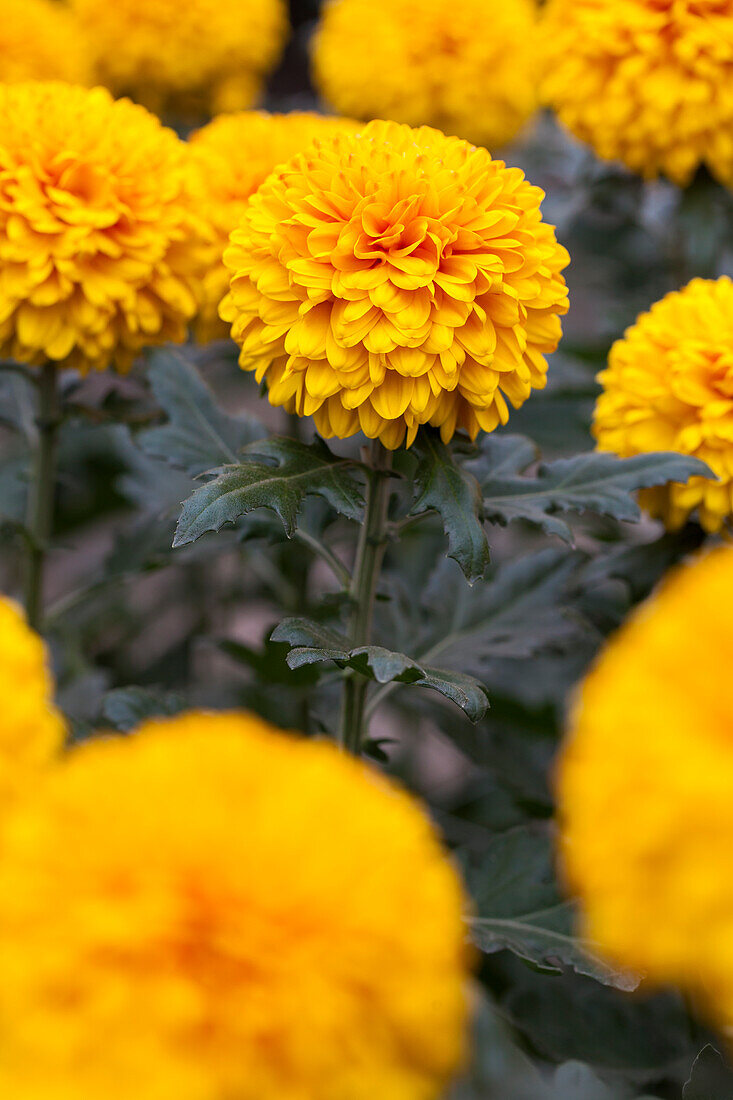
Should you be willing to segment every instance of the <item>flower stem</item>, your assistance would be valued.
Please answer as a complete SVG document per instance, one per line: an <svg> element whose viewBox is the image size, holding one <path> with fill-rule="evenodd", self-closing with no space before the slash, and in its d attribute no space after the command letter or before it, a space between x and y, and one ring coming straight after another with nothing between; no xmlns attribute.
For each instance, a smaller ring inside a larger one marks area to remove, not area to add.
<svg viewBox="0 0 733 1100"><path fill-rule="evenodd" d="M375 596L387 540L387 511L390 489L391 453L376 439L370 446L368 459L369 465L365 515L360 534L353 574L349 592L353 605L347 630L351 648L366 644L370 641ZM360 755L365 733L365 709L368 679L350 669L344 676L339 737L339 741L343 748L356 755Z"/></svg>
<svg viewBox="0 0 733 1100"><path fill-rule="evenodd" d="M60 423L60 408L55 364L47 363L42 367L38 381L38 413L37 420L38 436L33 475L29 491L27 523L30 545L27 567L25 598L26 613L29 624L35 630L41 631L43 616L43 588L46 554L52 532L55 489L55 464L58 430Z"/></svg>

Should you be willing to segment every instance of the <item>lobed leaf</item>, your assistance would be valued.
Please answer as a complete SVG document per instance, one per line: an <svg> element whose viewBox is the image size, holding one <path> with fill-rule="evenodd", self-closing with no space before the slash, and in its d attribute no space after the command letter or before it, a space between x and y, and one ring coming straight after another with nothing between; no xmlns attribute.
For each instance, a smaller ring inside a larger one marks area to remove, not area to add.
<svg viewBox="0 0 733 1100"><path fill-rule="evenodd" d="M712 1045L708 1044L700 1052L694 1062L688 1079L683 1088L683 1100L733 1100L733 1069L730 1065Z"/></svg>
<svg viewBox="0 0 733 1100"><path fill-rule="evenodd" d="M102 717L116 729L122 731L127 731L152 718L176 715L186 707L185 700L176 693L159 691L149 688L131 686L112 690L105 696L102 706Z"/></svg>

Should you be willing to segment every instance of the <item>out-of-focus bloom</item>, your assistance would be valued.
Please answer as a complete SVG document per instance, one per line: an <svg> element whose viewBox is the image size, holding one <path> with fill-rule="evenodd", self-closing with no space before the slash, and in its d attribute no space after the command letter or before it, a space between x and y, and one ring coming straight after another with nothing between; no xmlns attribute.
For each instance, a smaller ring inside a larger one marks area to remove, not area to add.
<svg viewBox="0 0 733 1100"><path fill-rule="evenodd" d="M662 519L669 528L679 528L696 508L704 529L718 532L733 511L733 282L726 277L714 281L695 279L679 292L670 293L639 319L611 349L608 368L598 376L603 388L595 409L593 431L600 449L625 457L653 451L672 451L694 456L707 463L719 480L693 476L686 484L673 483L641 492L640 500L651 514Z"/></svg>
<svg viewBox="0 0 733 1100"><path fill-rule="evenodd" d="M173 112L197 115L252 106L259 97L263 80L279 59L289 27L285 0L144 0L70 0L95 49L99 79L116 93L128 95L159 113Z"/></svg>
<svg viewBox="0 0 733 1100"><path fill-rule="evenodd" d="M3 700L0 727L0 816L4 819L9 803L36 781L41 771L59 752L65 736L64 723L53 704L53 683L43 642L27 625L20 609L6 598L0 597L0 691Z"/></svg>
<svg viewBox="0 0 733 1100"><path fill-rule="evenodd" d="M427 1100L437 1095L462 1057L467 1009L462 890L424 812L391 783L330 745L284 736L251 715L195 713L148 724L129 738L98 739L72 751L7 823L0 869L0 1086L13 1100L70 1100L75 1097L199 1100Z"/></svg>
<svg viewBox="0 0 733 1100"><path fill-rule="evenodd" d="M252 198L223 258L232 275L230 293L221 305L221 316L232 324L232 336L241 346L240 365L268 383L270 401L302 416L312 414L322 435L345 437L360 431L392 448L412 443L420 424L438 425L446 442L459 427L473 437L508 420L507 400L517 407L546 380L546 352L554 351L561 334L559 315L567 310L567 293L561 273L569 258L541 217L543 192L480 148L430 129L373 121L357 135L340 134L295 157L269 177Z"/></svg>
<svg viewBox="0 0 733 1100"><path fill-rule="evenodd" d="M197 335L202 341L227 336L230 328L218 317L218 308L229 287L229 274L221 259L231 232L239 223L249 198L276 166L284 162L319 138L327 137L345 128L354 134L360 125L351 120L331 118L311 112L295 112L288 114L270 114L258 111L244 111L219 116L190 137L190 146L194 188L199 210L211 225L213 240L212 255L204 281L204 298L197 326Z"/></svg>
<svg viewBox="0 0 733 1100"><path fill-rule="evenodd" d="M88 89L57 83L0 84L0 355L35 365L48 360L84 371L112 366L125 370L143 346L183 340L196 309L205 254L193 210L185 145L143 108L124 100L115 102L105 88Z"/></svg>
<svg viewBox="0 0 733 1100"><path fill-rule="evenodd" d="M617 964L647 974L654 982L680 984L707 999L717 1017L729 1025L733 1020L733 883L729 872L733 841L733 703L728 684L733 625L729 611L733 598L733 550L717 550L675 573L617 634L585 681L560 761L558 786L563 859L569 883L580 894L586 934Z"/></svg>
<svg viewBox="0 0 733 1100"><path fill-rule="evenodd" d="M733 183L733 0L548 0L541 29L545 55L543 98L555 108L562 123L580 139L590 144L601 158L621 161L647 178L663 173L678 184L686 184L702 162L725 183Z"/></svg>
<svg viewBox="0 0 733 1100"><path fill-rule="evenodd" d="M63 80L83 84L91 81L92 67L87 46L79 23L64 5L53 0L0 0L0 72L5 83L38 79Z"/></svg>
<svg viewBox="0 0 733 1100"><path fill-rule="evenodd" d="M431 125L489 147L511 140L536 109L538 54L535 0L353 0L332 0L326 5L314 48L314 76L323 96L341 114L363 118L390 118L413 125Z"/></svg>

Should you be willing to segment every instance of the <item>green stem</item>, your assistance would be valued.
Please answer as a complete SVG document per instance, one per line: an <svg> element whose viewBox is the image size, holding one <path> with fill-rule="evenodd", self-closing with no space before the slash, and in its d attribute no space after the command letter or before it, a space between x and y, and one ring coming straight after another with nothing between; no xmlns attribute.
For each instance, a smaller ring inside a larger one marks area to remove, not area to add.
<svg viewBox="0 0 733 1100"><path fill-rule="evenodd" d="M38 381L38 411L37 424L38 434L33 475L29 491L27 525L30 538L30 547L27 569L25 603L28 622L33 629L40 631L43 624L43 590L46 555L52 532L55 489L55 466L57 439L60 422L60 407L55 364L47 363L42 367Z"/></svg>
<svg viewBox="0 0 733 1100"><path fill-rule="evenodd" d="M369 468L364 522L361 529L355 564L349 591L352 607L348 628L348 634L351 648L367 644L370 640L376 591L387 540L387 510L390 488L391 453L378 441L372 441L368 458ZM344 676L339 737L340 744L347 750L359 756L366 731L365 710L368 680L350 669Z"/></svg>

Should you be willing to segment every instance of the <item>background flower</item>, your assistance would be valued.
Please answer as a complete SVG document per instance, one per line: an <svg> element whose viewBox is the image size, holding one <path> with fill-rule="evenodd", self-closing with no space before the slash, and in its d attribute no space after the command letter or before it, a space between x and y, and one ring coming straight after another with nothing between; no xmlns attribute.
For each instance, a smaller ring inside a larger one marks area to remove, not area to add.
<svg viewBox="0 0 733 1100"><path fill-rule="evenodd" d="M259 111L247 111L221 115L189 137L193 171L193 184L199 209L210 223L214 240L213 253L204 281L204 299L197 326L197 337L206 340L229 335L229 327L218 317L218 308L228 289L229 275L222 258L230 233L237 225L246 207L248 199L275 167L311 144L315 139L327 137L345 128L354 133L360 126L351 120L330 118L313 112L295 112L288 114L270 114Z"/></svg>
<svg viewBox="0 0 733 1100"><path fill-rule="evenodd" d="M723 182L733 183L733 2L729 0L616 0L612 4L595 0L549 0L544 16L541 38L545 54L543 96L571 132L593 146L600 158L620 160L648 178L663 173L678 184L686 184L703 161Z"/></svg>
<svg viewBox="0 0 733 1100"><path fill-rule="evenodd" d="M460 883L421 809L389 782L330 745L283 736L252 715L194 713L150 724L128 739L98 739L75 750L9 823L0 868L0 960L5 978L0 989L1 1083L17 1100L80 1096L151 1100L167 1094L182 1100L304 1100L315 1096L346 1100L423 1100L436 1095L461 1056L466 1015L465 964Z"/></svg>
<svg viewBox="0 0 733 1100"><path fill-rule="evenodd" d="M3 83L36 79L54 79L85 83L91 80L93 67L89 49L78 21L66 6L53 0L3 0L0 4L0 60Z"/></svg>
<svg viewBox="0 0 733 1100"><path fill-rule="evenodd" d="M137 352L147 345L183 340L195 309L204 256L189 195L185 145L143 108L126 101L114 101L105 89L88 90L58 83L0 85L0 355L35 365L48 360L81 370L129 367Z"/></svg>
<svg viewBox="0 0 733 1100"><path fill-rule="evenodd" d="M532 0L413 0L334 0L326 5L314 45L314 76L324 98L341 114L364 118L391 118L413 125L427 124L490 147L510 140L534 112L537 101L537 75L536 8Z"/></svg>
<svg viewBox="0 0 733 1100"><path fill-rule="evenodd" d="M105 0L70 0L87 32L97 58L99 78L117 94L128 94L157 112L185 110L197 114L250 107L259 97L263 79L278 60L287 34L287 12L284 0L177 0L121 0L112 4Z"/></svg>
<svg viewBox="0 0 733 1100"><path fill-rule="evenodd" d="M567 291L560 273L569 259L539 212L543 193L485 151L434 130L373 121L358 135L341 134L294 158L266 180L250 202L224 259L232 274L231 291L220 308L241 348L240 366L267 380L270 401L302 415L312 415L322 435L346 437L360 430L391 448L413 441L420 424L438 425L445 441L460 427L473 437L508 420L507 399L518 408L534 388L545 386L546 353L555 349L561 334L559 316L567 310Z"/></svg>
<svg viewBox="0 0 733 1100"><path fill-rule="evenodd" d="M727 549L713 552L673 575L657 595L620 630L584 683L560 765L558 786L563 837L563 859L570 882L581 894L586 934L619 964L648 974L656 982L681 984L709 998L723 1022L733 1021L733 886L728 872L733 834L733 708L728 681L733 624L727 611L733 598L733 552Z"/></svg>
<svg viewBox="0 0 733 1100"><path fill-rule="evenodd" d="M695 279L682 290L668 295L644 314L611 349L608 368L598 376L604 388L596 404L593 431L600 449L624 457L652 451L672 451L696 456L708 464L719 480L694 477L685 485L675 483L641 492L642 504L672 528L681 526L696 508L702 525L709 531L718 531L733 510L733 283L726 277L713 281Z"/></svg>

